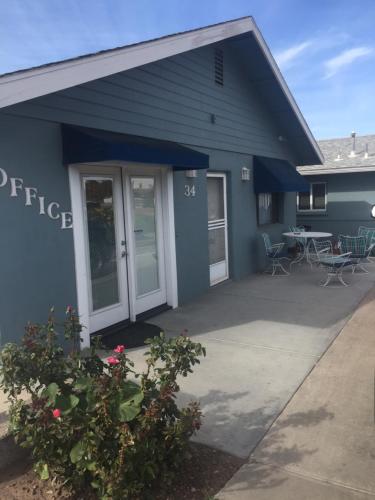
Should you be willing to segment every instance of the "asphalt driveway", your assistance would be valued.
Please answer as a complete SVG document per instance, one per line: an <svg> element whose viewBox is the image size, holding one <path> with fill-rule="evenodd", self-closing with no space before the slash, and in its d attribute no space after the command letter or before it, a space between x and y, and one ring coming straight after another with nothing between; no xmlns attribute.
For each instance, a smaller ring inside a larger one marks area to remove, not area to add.
<svg viewBox="0 0 375 500"><path fill-rule="evenodd" d="M347 288L322 288L317 285L322 277L321 272L300 266L293 270L293 274L287 277L273 277L266 275L257 275L240 282L227 282L213 288L199 299L180 308L166 312L149 321L159 326L169 335L176 335L186 328L189 335L206 346L208 355L189 377L181 381L182 390L179 399L181 403L194 399L199 400L204 413L204 425L195 440L246 458L264 435L321 356L346 323L367 291L375 284L375 265L370 265L371 273L367 275L361 274L346 276L351 285ZM142 363L144 349L131 350L131 356L138 366Z"/></svg>

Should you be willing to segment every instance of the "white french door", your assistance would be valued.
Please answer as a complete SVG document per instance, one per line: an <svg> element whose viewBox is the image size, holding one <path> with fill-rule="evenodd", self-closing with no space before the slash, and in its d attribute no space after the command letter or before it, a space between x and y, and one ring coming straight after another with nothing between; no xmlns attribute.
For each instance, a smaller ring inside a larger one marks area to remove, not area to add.
<svg viewBox="0 0 375 500"><path fill-rule="evenodd" d="M172 172L161 168L144 168L137 166L115 167L95 165L91 166L71 167L70 172L74 233L79 313L88 333L92 333L127 319L134 321L138 315L168 302L172 306L177 306L174 238L173 199L167 194L173 191ZM169 269L164 266L167 258L170 262ZM167 278L170 284L167 290Z"/></svg>
<svg viewBox="0 0 375 500"><path fill-rule="evenodd" d="M210 280L211 286L229 278L228 261L227 210L226 191L226 173L207 173L208 219L209 262Z"/></svg>

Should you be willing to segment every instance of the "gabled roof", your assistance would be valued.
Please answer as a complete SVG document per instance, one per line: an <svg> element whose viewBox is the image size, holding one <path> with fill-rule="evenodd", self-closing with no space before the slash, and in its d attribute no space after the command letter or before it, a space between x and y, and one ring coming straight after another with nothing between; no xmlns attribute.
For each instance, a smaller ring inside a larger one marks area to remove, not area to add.
<svg viewBox="0 0 375 500"><path fill-rule="evenodd" d="M291 143L290 147L296 150L299 163L304 165L324 161L319 148L279 69L252 16L234 20L134 44L62 61L2 75L0 79L0 108L2 108L121 72L195 49L226 40L242 40L246 37L253 54L243 53L244 57L248 56L249 64L255 65L258 70L253 82L261 96L265 94L272 113L280 119L290 131L288 139Z"/></svg>
<svg viewBox="0 0 375 500"><path fill-rule="evenodd" d="M348 137L324 140L318 141L319 146L324 156L324 163L321 165L302 166L297 168L302 175L309 175L330 174L375 171L375 135L366 135L362 136L356 136L355 141L355 156L351 154L353 147L353 141L352 137Z"/></svg>

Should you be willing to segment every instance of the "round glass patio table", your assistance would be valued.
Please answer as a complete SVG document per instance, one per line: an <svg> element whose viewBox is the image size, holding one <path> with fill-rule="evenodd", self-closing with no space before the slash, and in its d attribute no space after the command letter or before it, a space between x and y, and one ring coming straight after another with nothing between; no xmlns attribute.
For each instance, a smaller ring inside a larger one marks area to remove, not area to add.
<svg viewBox="0 0 375 500"><path fill-rule="evenodd" d="M324 232L304 231L299 232L286 232L282 235L291 238L299 239L303 239L306 241L303 245L303 251L300 256L296 259L292 260L290 264L290 268L294 264L302 262L304 259L312 268L312 263L309 258L309 247L312 239L328 238L332 237L332 233Z"/></svg>

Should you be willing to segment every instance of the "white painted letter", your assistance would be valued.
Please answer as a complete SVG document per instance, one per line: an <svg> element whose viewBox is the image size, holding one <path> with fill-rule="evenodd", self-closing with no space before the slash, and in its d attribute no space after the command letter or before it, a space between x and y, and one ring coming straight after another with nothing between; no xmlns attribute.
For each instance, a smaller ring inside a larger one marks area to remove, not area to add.
<svg viewBox="0 0 375 500"><path fill-rule="evenodd" d="M22 190L23 186L23 179L19 178L10 178L11 188L11 192L10 196L13 197L17 197L18 195L17 190Z"/></svg>
<svg viewBox="0 0 375 500"><path fill-rule="evenodd" d="M4 169L0 168L0 173L2 177L1 184L0 182L0 187L4 187L6 185L8 178L6 171Z"/></svg>
<svg viewBox="0 0 375 500"><path fill-rule="evenodd" d="M47 212L48 216L52 219L58 219L60 216L60 214L58 213L54 215L52 211L55 206L58 210L60 206L59 204L55 202L51 202L48 206L47 208Z"/></svg>
<svg viewBox="0 0 375 500"><path fill-rule="evenodd" d="M62 216L61 225L61 229L69 229L73 227L73 223L72 212L61 212L61 218Z"/></svg>
<svg viewBox="0 0 375 500"><path fill-rule="evenodd" d="M39 215L45 215L45 198L44 196L40 196L38 197L39 201L39 206L40 208Z"/></svg>
<svg viewBox="0 0 375 500"><path fill-rule="evenodd" d="M37 189L32 187L25 187L25 196L26 200L25 202L25 206L32 206L31 199L36 199L37 197Z"/></svg>

